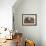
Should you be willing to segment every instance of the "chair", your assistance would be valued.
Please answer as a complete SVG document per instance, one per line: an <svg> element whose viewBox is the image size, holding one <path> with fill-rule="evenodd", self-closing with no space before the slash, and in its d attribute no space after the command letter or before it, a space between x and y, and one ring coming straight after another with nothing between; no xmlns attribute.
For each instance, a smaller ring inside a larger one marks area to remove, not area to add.
<svg viewBox="0 0 46 46"><path fill-rule="evenodd" d="M16 46L21 46L22 44L22 33L15 33L15 38Z"/></svg>

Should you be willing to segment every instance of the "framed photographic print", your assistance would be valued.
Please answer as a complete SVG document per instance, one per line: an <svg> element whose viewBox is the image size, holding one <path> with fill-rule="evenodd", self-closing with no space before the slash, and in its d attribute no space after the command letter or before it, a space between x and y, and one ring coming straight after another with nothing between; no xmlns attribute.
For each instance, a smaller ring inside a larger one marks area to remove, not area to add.
<svg viewBox="0 0 46 46"><path fill-rule="evenodd" d="M22 14L22 26L36 26L37 24L37 14Z"/></svg>

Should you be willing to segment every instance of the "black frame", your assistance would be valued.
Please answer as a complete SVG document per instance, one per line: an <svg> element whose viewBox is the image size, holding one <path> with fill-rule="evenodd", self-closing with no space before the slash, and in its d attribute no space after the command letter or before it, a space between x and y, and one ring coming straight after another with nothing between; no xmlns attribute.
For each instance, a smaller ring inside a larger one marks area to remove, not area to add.
<svg viewBox="0 0 46 46"><path fill-rule="evenodd" d="M36 26L37 24L37 14L22 14L22 26ZM23 17L27 15L31 15L30 16L34 15L35 17L35 24L29 25L25 25L23 22L24 17L23 19Z"/></svg>

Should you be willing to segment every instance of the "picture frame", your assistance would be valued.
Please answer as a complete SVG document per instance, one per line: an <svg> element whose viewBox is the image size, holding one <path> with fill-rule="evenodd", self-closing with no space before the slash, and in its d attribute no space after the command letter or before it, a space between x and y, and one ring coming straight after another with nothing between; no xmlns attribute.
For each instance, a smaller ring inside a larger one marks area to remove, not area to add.
<svg viewBox="0 0 46 46"><path fill-rule="evenodd" d="M37 14L22 14L22 26L36 26L37 24Z"/></svg>

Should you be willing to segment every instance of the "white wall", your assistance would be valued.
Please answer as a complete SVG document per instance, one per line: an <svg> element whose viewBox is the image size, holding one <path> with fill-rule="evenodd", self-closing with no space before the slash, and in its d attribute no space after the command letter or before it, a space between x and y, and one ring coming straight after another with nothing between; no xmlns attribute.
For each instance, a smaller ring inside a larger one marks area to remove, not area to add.
<svg viewBox="0 0 46 46"><path fill-rule="evenodd" d="M40 19L41 15L41 1L39 0L21 0L23 1L19 0L21 1L18 0L17 4L16 2L14 6L13 5L13 10L15 22L14 21L15 26L15 30L18 30L18 32L22 32L23 33L23 37L26 38L30 39L35 41L36 46L41 46L41 23L40 25L41 17ZM37 14L37 26L22 26L22 14ZM19 1L19 5L18 3Z"/></svg>
<svg viewBox="0 0 46 46"><path fill-rule="evenodd" d="M46 46L46 0L42 0L41 3L41 34L42 42L42 46Z"/></svg>
<svg viewBox="0 0 46 46"><path fill-rule="evenodd" d="M17 1L15 0L0 0L0 27L6 27L10 29L12 28L12 8L13 4Z"/></svg>

